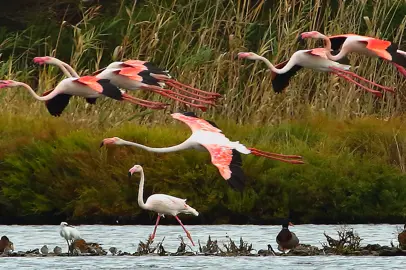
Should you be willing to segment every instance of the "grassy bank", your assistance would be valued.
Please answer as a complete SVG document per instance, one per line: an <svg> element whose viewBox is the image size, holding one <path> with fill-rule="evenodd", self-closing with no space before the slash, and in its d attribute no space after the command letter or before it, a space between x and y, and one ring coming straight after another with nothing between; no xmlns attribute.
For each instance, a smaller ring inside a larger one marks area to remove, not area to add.
<svg viewBox="0 0 406 270"><path fill-rule="evenodd" d="M269 74L262 63L235 60L237 53L243 51L254 51L267 57L276 63L286 60L300 47L296 42L298 34L303 31L318 30L327 34L355 33L388 39L398 43L405 49L403 34L406 22L406 4L401 1L296 1L201 0L151 1L147 3L130 1L102 1L103 5L73 5L71 1L66 0L70 5L70 9L55 8L54 15L48 9L44 10L44 16L25 16L27 30L15 32L6 31L0 32L2 60L0 77L26 81L43 91L53 87L60 78L60 71L52 67L40 68L32 64L32 57L40 55L53 55L69 63L83 75L105 66L112 61L131 58L149 60L169 69L177 79L205 90L215 91L224 95L220 106L209 111L210 116L220 115L241 122L277 123L284 120L300 117L306 110L308 104L314 109L342 119L374 114L384 117L396 116L404 113L405 81L390 64L376 59L354 55L350 57L352 68L356 73L378 83L397 88L398 95L387 94L384 99L378 99L349 83L332 75L303 69L293 81L284 96L273 93ZM28 93L19 94L14 91L1 92L4 102L16 104ZM139 109L126 106L122 116ZM309 41L309 48L315 47L317 43ZM147 94L138 94L144 97L153 98ZM175 103L173 110L179 108Z"/></svg>
<svg viewBox="0 0 406 270"><path fill-rule="evenodd" d="M127 170L134 164L144 164L146 175L145 196L155 193L167 193L184 198L202 214L198 217L189 218L188 223L269 223L289 215L297 222L399 222L406 217L406 178L405 172L406 127L400 119L385 121L373 118L340 121L320 116L310 116L303 120L285 122L278 126L237 125L233 122L220 119L216 121L231 138L252 146L276 152L302 154L306 160L307 165L291 165L252 156L244 156L244 169L248 177L247 190L242 194L232 191L211 164L208 154L194 151L166 154L152 154L135 148L114 146L98 149L103 137L116 136L141 143L159 147L177 144L188 137L188 127L173 120L163 124L140 124L135 120L117 127L93 129L72 119L39 118L6 114L1 120L0 156L2 217L30 216L34 215L51 219L54 214L81 221L90 222L99 221L112 222L116 219L126 222L145 223L154 218L137 206L138 176L128 181Z"/></svg>

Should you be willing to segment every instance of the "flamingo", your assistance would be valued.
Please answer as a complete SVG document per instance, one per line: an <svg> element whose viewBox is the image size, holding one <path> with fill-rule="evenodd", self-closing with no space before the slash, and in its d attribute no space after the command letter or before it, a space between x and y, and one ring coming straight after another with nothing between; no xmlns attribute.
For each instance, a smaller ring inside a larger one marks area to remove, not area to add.
<svg viewBox="0 0 406 270"><path fill-rule="evenodd" d="M27 89L34 98L40 101L45 101L49 113L54 116L59 116L67 106L72 95L84 97L88 103L93 104L95 103L97 98L103 95L119 101L124 101L154 109L163 109L167 105L158 102L146 101L136 98L126 94L115 86L107 79L99 79L93 76L84 76L77 78L68 78L64 79L58 84L54 90L43 93L43 96L38 96L30 86L22 82L10 80L0 80L0 88L17 87L21 86Z"/></svg>
<svg viewBox="0 0 406 270"><path fill-rule="evenodd" d="M174 152L192 148L203 151L207 150L211 156L211 161L218 169L222 176L233 189L240 191L244 190L245 177L241 167L242 161L240 153L247 154L251 154L293 164L303 164L302 157L295 155L285 155L267 152L252 148L248 148L237 141L235 142L229 140L213 122L199 118L192 112L186 112L184 113L174 113L170 115L174 118L181 121L188 125L192 131L192 135L185 141L178 145L164 148L154 148L121 139L117 137L109 138L105 138L102 142L100 146L110 144L134 146L150 152L163 153Z"/></svg>
<svg viewBox="0 0 406 270"><path fill-rule="evenodd" d="M218 98L220 95L216 93L206 92L198 89L192 88L196 91L207 94L205 95L206 96L188 92L191 96L186 95L172 91L168 89L164 89L165 83L160 82L166 80L166 85L167 84L181 91L187 91L182 88L182 86L191 88L180 83L175 80L170 79L168 72L154 66L149 62L134 60L128 60L124 62L113 62L106 68L96 71L91 75L101 79L109 79L111 83L121 88L129 90L136 90L138 89L151 91L171 99L175 100L193 107L196 107L204 111L207 109L204 105L191 102L196 101L205 104L215 106L214 99ZM78 77L77 73L70 65L56 58L48 56L42 57L35 57L33 62L40 64L49 64L58 66L67 77Z"/></svg>
<svg viewBox="0 0 406 270"><path fill-rule="evenodd" d="M71 249L70 247L74 240L81 239L82 239L79 231L74 227L65 222L61 222L60 225L60 236L65 239L68 245L68 253L70 253ZM68 242L71 241L70 243Z"/></svg>
<svg viewBox="0 0 406 270"><path fill-rule="evenodd" d="M380 58L391 62L398 70L402 75L406 76L406 53L398 49L398 45L389 41L379 39L371 37L352 34L347 34L331 36L327 36L317 31L311 31L309 32L304 32L299 35L299 41L307 38L322 39L325 41L325 48L327 51L326 55L330 60L337 61L341 59L351 52L355 52L369 56L379 57ZM339 51L339 53L335 55L331 55L331 50Z"/></svg>
<svg viewBox="0 0 406 270"><path fill-rule="evenodd" d="M99 70L92 74L95 75L103 72L107 69L113 69L129 67L139 68L140 66L148 70L152 75L154 77L159 80L159 84L164 87L164 83L179 91L186 92L193 95L200 97L205 97L211 99L215 99L221 97L221 95L217 93L204 91L201 90L182 83L172 78L168 71L161 68L157 67L152 63L147 61L135 60L127 60L123 62L118 61L110 64L105 68ZM203 94L203 96L197 94L189 91L192 91Z"/></svg>
<svg viewBox="0 0 406 270"><path fill-rule="evenodd" d="M267 59L252 52L242 52L238 53L238 58L243 59L245 58L251 60L260 60L264 62L272 72L272 83L274 91L280 93L289 85L289 80L303 67L310 68L319 71L330 72L353 83L367 91L379 97L383 97L381 92L367 87L355 81L352 77L354 77L371 84L384 90L394 92L391 88L380 85L370 81L348 70L350 69L350 65L345 65L329 60L326 54L326 49L322 48L315 48L317 49L305 50L300 50L295 52L290 59L275 66Z"/></svg>
<svg viewBox="0 0 406 270"><path fill-rule="evenodd" d="M195 245L189 232L184 226L181 221L177 215L181 213L186 214L192 214L198 217L199 213L195 209L186 204L186 199L182 199L168 195L164 194L154 194L149 197L145 204L143 200L144 178L144 173L143 169L141 165L135 165L129 170L128 175L130 179L134 173L139 172L141 177L138 194L138 202L139 206L143 209L152 211L158 214L155 226L152 234L149 239L153 240L155 237L156 231L161 217L165 217L164 215L173 215L182 227L193 246Z"/></svg>

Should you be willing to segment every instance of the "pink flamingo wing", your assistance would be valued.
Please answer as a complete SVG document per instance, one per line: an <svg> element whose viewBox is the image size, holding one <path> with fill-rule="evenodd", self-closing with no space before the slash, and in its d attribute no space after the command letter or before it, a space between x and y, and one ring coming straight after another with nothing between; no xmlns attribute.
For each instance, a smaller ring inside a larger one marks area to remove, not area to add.
<svg viewBox="0 0 406 270"><path fill-rule="evenodd" d="M126 68L122 68L118 73L118 74L129 78L136 81L142 82L142 76L139 75L140 72L144 70L145 69L138 68L128 67Z"/></svg>
<svg viewBox="0 0 406 270"><path fill-rule="evenodd" d="M223 178L227 180L231 178L231 175L230 164L232 160L232 148L231 148L227 146L214 144L203 144L203 145L209 152L211 156L211 161L218 169Z"/></svg>
<svg viewBox="0 0 406 270"><path fill-rule="evenodd" d="M93 76L85 76L78 78L72 81L80 83L87 86L96 91L100 93L104 92L103 91L103 87L97 82L99 79Z"/></svg>
<svg viewBox="0 0 406 270"><path fill-rule="evenodd" d="M206 121L206 120L195 117L187 116L180 113L174 113L170 115L174 118L181 121L188 125L191 128L192 132L199 131L197 130L208 131L217 133L221 133L223 132Z"/></svg>
<svg viewBox="0 0 406 270"><path fill-rule="evenodd" d="M392 43L389 41L382 40L373 38L370 38L365 41L362 41L365 43L366 41L367 45L366 48L372 51L378 55L376 56L378 56L387 60L392 60L392 56L391 55L387 50L388 47L391 46Z"/></svg>
<svg viewBox="0 0 406 270"><path fill-rule="evenodd" d="M326 51L326 49L324 48L317 48L310 50L306 51L306 53L316 56L322 57L323 58L327 58Z"/></svg>
<svg viewBox="0 0 406 270"><path fill-rule="evenodd" d="M143 65L145 62L146 64L146 61L136 60L129 60L122 62L126 65L130 66L134 66Z"/></svg>

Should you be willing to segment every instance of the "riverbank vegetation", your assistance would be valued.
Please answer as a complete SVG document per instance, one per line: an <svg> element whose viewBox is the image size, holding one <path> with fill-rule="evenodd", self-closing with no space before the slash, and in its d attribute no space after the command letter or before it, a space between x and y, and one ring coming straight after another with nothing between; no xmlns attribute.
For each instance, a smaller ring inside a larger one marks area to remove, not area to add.
<svg viewBox="0 0 406 270"><path fill-rule="evenodd" d="M403 222L406 214L406 178L405 173L406 129L403 116L405 108L405 81L390 64L371 58L353 55L350 61L356 73L378 83L396 87L397 94L385 94L383 99L379 99L332 75L303 69L293 80L284 94L273 93L268 72L262 64L248 61L239 61L234 58L241 51L256 51L276 63L287 59L298 47L296 40L298 33L315 29L327 34L356 33L388 39L406 46L402 39L405 23L406 4L399 1L285 1L178 0L174 1L101 1L87 6L66 1L44 8L40 6L20 12L28 15L14 18L0 31L1 51L0 75L2 79L20 80L39 88L39 93L52 88L61 78L60 71L53 67L38 67L31 62L34 56L53 55L69 63L82 74L89 74L113 61L132 58L149 60L168 69L179 80L203 89L219 92L224 96L219 106L198 115L215 121L231 139L269 151L304 155L306 165L290 165L249 156L242 157L249 184L243 194L232 191L210 163L208 154L195 151L158 155L127 147L98 148L103 137L115 136L158 147L176 144L188 137L188 128L172 120L165 112L152 112L138 107L107 100L99 100L95 106L86 105L82 99L74 99L60 118L50 117L43 105L21 89L1 89L0 94L0 214L2 222L58 222L65 218L87 223L97 222L148 223L155 217L139 209L136 202L138 177L127 180L126 173L133 164L142 163L146 172L146 195L161 192L184 198L202 214L197 217L183 217L189 223L271 223L289 215L294 222ZM147 93L136 93L138 97L161 100ZM170 111L186 108L175 104ZM309 47L316 46L315 42L309 41Z"/></svg>

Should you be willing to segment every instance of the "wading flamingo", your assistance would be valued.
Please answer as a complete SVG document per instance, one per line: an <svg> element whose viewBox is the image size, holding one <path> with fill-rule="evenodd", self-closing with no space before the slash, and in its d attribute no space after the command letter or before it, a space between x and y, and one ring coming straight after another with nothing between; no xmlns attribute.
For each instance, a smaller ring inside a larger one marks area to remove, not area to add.
<svg viewBox="0 0 406 270"><path fill-rule="evenodd" d="M272 83L274 91L280 93L289 85L290 78L294 76L302 67L309 68L319 71L330 72L353 83L367 91L372 93L378 97L382 97L382 93L367 87L355 81L352 77L354 77L371 84L383 90L394 92L391 88L380 85L370 81L350 71L349 72L350 66L341 64L328 59L326 53L326 49L322 48L315 48L317 49L305 50L300 50L295 52L290 59L275 66L267 59L252 52L242 52L238 53L238 58L253 60L260 60L264 62L272 72Z"/></svg>
<svg viewBox="0 0 406 270"><path fill-rule="evenodd" d="M50 114L54 116L59 116L67 106L71 97L74 96L80 96L85 98L88 103L94 104L97 98L101 96L106 96L116 100L129 102L135 104L154 109L164 109L166 105L161 103L149 101L147 102L126 94L111 83L106 79L101 79L91 76L84 76L79 78L68 78L64 79L58 84L54 90L44 92L42 96L38 96L30 86L22 82L10 80L0 80L0 88L22 87L26 88L35 99L46 102L46 106Z"/></svg>
<svg viewBox="0 0 406 270"><path fill-rule="evenodd" d="M150 152L163 153L174 152L189 149L195 149L209 152L211 156L211 161L218 169L222 176L232 188L241 191L244 189L245 181L245 177L241 167L242 161L240 153L247 154L251 154L293 164L303 164L302 157L295 155L285 155L266 152L253 148L249 148L238 142L230 141L214 123L210 121L198 118L194 113L190 112L184 113L174 113L170 115L174 118L181 121L188 125L192 131L192 135L185 141L178 145L164 148L154 148L128 141L122 139L117 137L109 138L105 138L101 143L100 147L107 144L126 145L134 146Z"/></svg>
<svg viewBox="0 0 406 270"><path fill-rule="evenodd" d="M164 194L154 194L149 197L145 204L143 200L144 178L144 172L142 166L138 165L135 165L129 170L128 175L130 179L133 173L139 172L141 176L139 187L138 196L138 203L141 208L147 210L153 211L158 214L155 226L152 234L149 239L153 240L155 237L156 231L161 217L166 217L163 215L170 215L174 216L181 226L194 247L194 243L190 234L188 230L186 229L177 215L181 213L186 214L192 214L198 217L199 213L195 209L186 204L186 199L182 199L168 195Z"/></svg>
<svg viewBox="0 0 406 270"><path fill-rule="evenodd" d="M398 45L389 41L379 39L375 38L353 34L347 34L331 36L326 36L317 31L312 31L308 32L304 32L299 35L299 41L309 38L318 39L323 39L325 42L325 48L327 51L326 55L330 60L337 61L341 59L351 52L354 52L370 56L378 57L391 62L398 70L402 75L406 76L406 58L403 51L398 50ZM331 54L330 50L339 51L339 53L335 55Z"/></svg>
<svg viewBox="0 0 406 270"><path fill-rule="evenodd" d="M60 236L65 239L68 245L68 254L71 253L71 244L72 244L74 240L81 239L81 237L79 232L77 229L65 222L61 222L60 225ZM71 241L70 243L68 242Z"/></svg>
<svg viewBox="0 0 406 270"><path fill-rule="evenodd" d="M220 96L220 95L216 93L207 92L197 89L191 88L200 93L204 93L205 95L189 92L181 87L184 85L171 78L167 71L155 67L151 63L137 60L128 60L124 62L112 62L109 66L94 73L91 75L101 79L109 79L111 83L121 88L129 90L147 90L188 105L192 107L196 107L204 111L208 108L201 104L215 105L214 100ZM51 64L59 67L66 76L71 77L77 77L78 75L72 67L66 63L56 58L48 56L42 57L35 57L34 62L38 64ZM177 90L187 92L189 96L163 88L166 84ZM166 79L166 83L162 82ZM198 102L202 104L193 103ZM192 87L186 86L184 86L190 88Z"/></svg>

